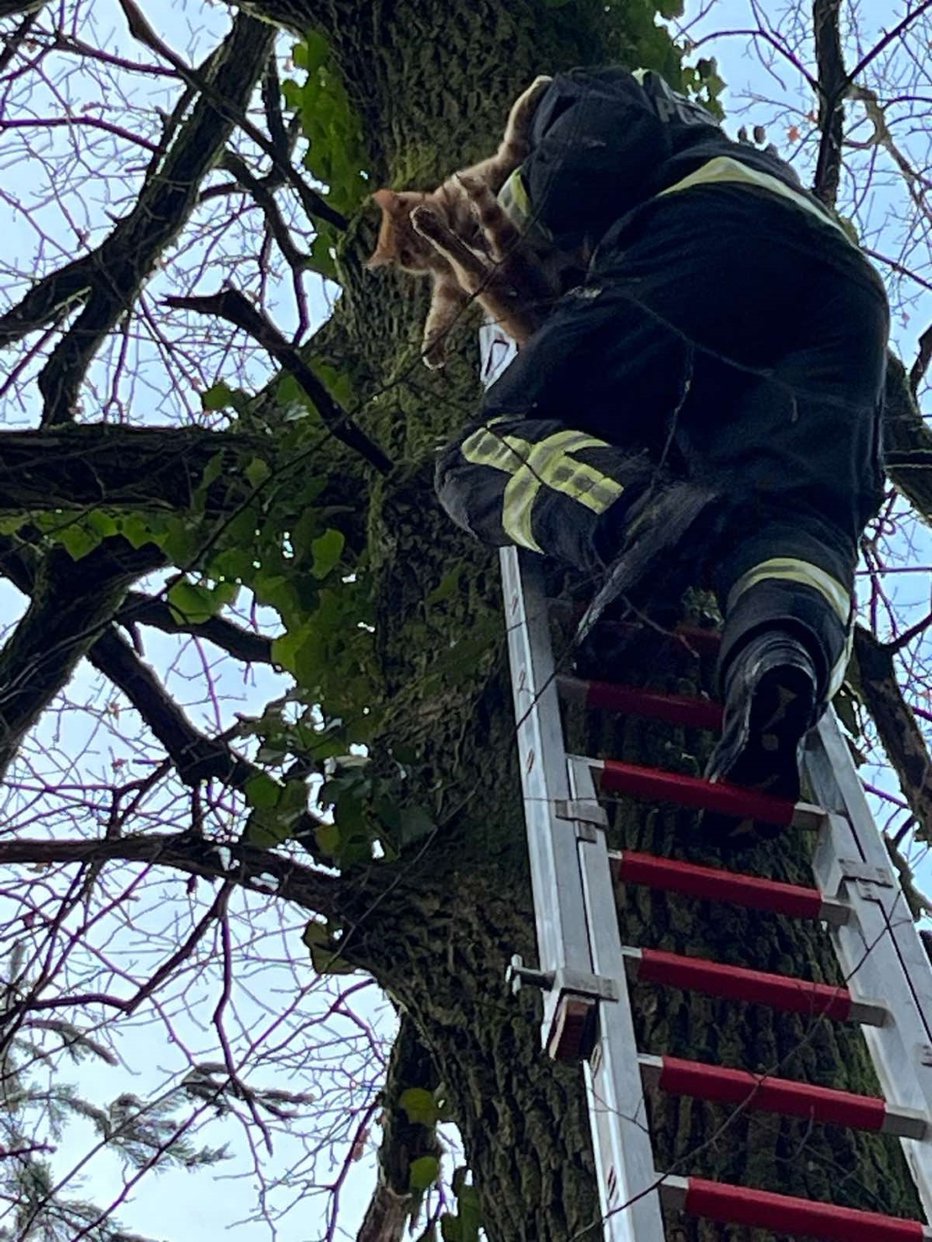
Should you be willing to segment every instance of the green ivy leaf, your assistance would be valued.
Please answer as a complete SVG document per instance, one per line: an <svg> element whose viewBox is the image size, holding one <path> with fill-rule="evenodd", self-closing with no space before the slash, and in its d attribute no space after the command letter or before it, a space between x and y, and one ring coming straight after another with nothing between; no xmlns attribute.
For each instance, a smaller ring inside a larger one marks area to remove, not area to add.
<svg viewBox="0 0 932 1242"><path fill-rule="evenodd" d="M340 852L341 834L339 826L335 823L322 823L315 828L314 835L319 850L324 854L336 860Z"/></svg>
<svg viewBox="0 0 932 1242"><path fill-rule="evenodd" d="M57 533L57 540L75 561L79 560L92 551L101 543L101 536L90 530L84 522L73 522L61 528Z"/></svg>
<svg viewBox="0 0 932 1242"><path fill-rule="evenodd" d="M253 488L260 486L271 474L270 468L266 462L260 458L255 457L248 463L243 472L247 480Z"/></svg>
<svg viewBox="0 0 932 1242"><path fill-rule="evenodd" d="M201 394L202 408L207 411L217 411L234 406L238 393L223 381L219 381Z"/></svg>
<svg viewBox="0 0 932 1242"><path fill-rule="evenodd" d="M402 1092L399 1098L399 1105L407 1115L409 1123L434 1127L439 1119L439 1111L433 1095L430 1091L424 1088L409 1088Z"/></svg>
<svg viewBox="0 0 932 1242"><path fill-rule="evenodd" d="M120 521L120 532L134 548L139 548L148 543L159 543L159 537L153 526L145 517L131 513L123 516Z"/></svg>
<svg viewBox="0 0 932 1242"><path fill-rule="evenodd" d="M324 579L339 562L345 543L345 538L341 531L329 529L320 536L312 541L311 548L313 559L312 573L316 579Z"/></svg>
<svg viewBox="0 0 932 1242"><path fill-rule="evenodd" d="M479 1230L481 1222L481 1218L478 1191L474 1185L465 1185L460 1188L457 1197L458 1214L461 1225L461 1236L462 1242L479 1242Z"/></svg>
<svg viewBox="0 0 932 1242"><path fill-rule="evenodd" d="M238 592L238 587L236 583L223 582L212 585L191 582L182 578L169 589L167 601L175 619L181 623L194 625L201 624L217 614L224 606L233 602Z"/></svg>
<svg viewBox="0 0 932 1242"><path fill-rule="evenodd" d="M312 964L319 974L352 974L354 969L341 958L338 945L334 943L333 933L329 925L312 920L307 925L302 936L302 941L309 950Z"/></svg>
<svg viewBox="0 0 932 1242"><path fill-rule="evenodd" d="M307 34L303 43L296 46L293 50L293 60L296 66L304 69L311 73L316 72L326 61L329 54L329 45L325 37L318 32L312 31Z"/></svg>
<svg viewBox="0 0 932 1242"><path fill-rule="evenodd" d="M242 788L248 804L253 808L260 810L270 810L277 806L283 787L278 781L263 773L259 773L249 779Z"/></svg>
<svg viewBox="0 0 932 1242"><path fill-rule="evenodd" d="M425 1155L412 1161L409 1167L409 1186L412 1191L424 1192L438 1180L440 1171L440 1160L434 1156Z"/></svg>
<svg viewBox="0 0 932 1242"><path fill-rule="evenodd" d="M466 1183L465 1178L468 1171L464 1166L455 1171L452 1181L452 1188L457 1201L457 1215L444 1214L440 1221L442 1242L479 1242L479 1230L481 1222L478 1193L475 1187Z"/></svg>

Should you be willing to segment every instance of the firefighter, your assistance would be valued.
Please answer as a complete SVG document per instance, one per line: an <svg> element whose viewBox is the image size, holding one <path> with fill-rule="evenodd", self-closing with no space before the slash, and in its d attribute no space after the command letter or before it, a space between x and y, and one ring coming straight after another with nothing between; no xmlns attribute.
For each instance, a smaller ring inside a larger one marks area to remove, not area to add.
<svg viewBox="0 0 932 1242"><path fill-rule="evenodd" d="M849 648L858 539L882 497L879 432L889 315L880 278L834 219L773 152L728 139L710 113L674 91L653 71L573 70L555 77L535 113L530 154L502 191L501 200L531 241L591 255L583 283L564 296L486 395L480 415L439 456L436 489L447 512L464 528L493 545L513 543L603 575L639 556L642 569L673 540L703 534L705 584L715 590L725 619L718 673L725 709L724 729L706 776L797 801L801 742L841 682ZM721 844L743 845L775 831L760 823L706 817L706 831Z"/></svg>

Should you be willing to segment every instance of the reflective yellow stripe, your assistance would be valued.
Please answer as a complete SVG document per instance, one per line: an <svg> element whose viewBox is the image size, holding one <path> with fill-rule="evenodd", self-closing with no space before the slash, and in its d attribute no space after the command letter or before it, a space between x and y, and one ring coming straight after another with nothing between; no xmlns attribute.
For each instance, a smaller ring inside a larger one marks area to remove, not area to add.
<svg viewBox="0 0 932 1242"><path fill-rule="evenodd" d="M748 185L779 195L794 205L807 211L823 224L828 224L851 242L844 229L800 192L795 191L780 179L754 169L731 157L721 156L710 160L680 181L660 192L657 197L705 184L735 183Z"/></svg>
<svg viewBox="0 0 932 1242"><path fill-rule="evenodd" d="M754 566L741 576L730 591L726 610L732 610L737 601L749 588L766 579L775 579L800 583L817 590L827 601L839 617L843 625L847 626L851 616L851 598L843 585L831 575L814 564L800 559L776 557Z"/></svg>
<svg viewBox="0 0 932 1242"><path fill-rule="evenodd" d="M532 518L534 501L541 487L541 483L529 469L520 469L509 481L503 494L502 515L502 526L505 533L518 545L539 552L544 551L532 535Z"/></svg>
<svg viewBox="0 0 932 1242"><path fill-rule="evenodd" d="M497 196L498 202L508 216L524 235L536 244L552 244L553 239L549 230L537 219L519 169L511 174Z"/></svg>
<svg viewBox="0 0 932 1242"><path fill-rule="evenodd" d="M505 532L517 545L542 552L532 533L533 504L541 488L545 486L568 497L597 514L604 512L623 492L622 485L593 466L573 459L570 454L581 449L608 447L604 441L577 431L563 430L536 442L494 432L487 426L476 431L463 442L461 452L467 461L511 474L503 495L502 525Z"/></svg>
<svg viewBox="0 0 932 1242"><path fill-rule="evenodd" d="M531 212L529 197L519 169L517 169L507 179L497 197L501 205L508 215L516 222L525 223Z"/></svg>

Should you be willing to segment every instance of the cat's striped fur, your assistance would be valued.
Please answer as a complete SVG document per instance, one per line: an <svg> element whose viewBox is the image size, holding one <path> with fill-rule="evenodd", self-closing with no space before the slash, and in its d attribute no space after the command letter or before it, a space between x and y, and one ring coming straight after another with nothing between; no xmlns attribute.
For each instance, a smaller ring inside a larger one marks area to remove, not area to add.
<svg viewBox="0 0 932 1242"><path fill-rule="evenodd" d="M413 274L429 274L433 282L431 303L424 331L424 361L431 367L443 366L445 336L468 303L475 298L520 344L536 326L534 304L553 299L553 283L494 197L508 177L528 156L531 119L550 78L540 77L516 100L510 112L502 141L494 155L448 178L442 185L432 192L379 189L372 197L383 212L377 245L366 267L393 265Z"/></svg>

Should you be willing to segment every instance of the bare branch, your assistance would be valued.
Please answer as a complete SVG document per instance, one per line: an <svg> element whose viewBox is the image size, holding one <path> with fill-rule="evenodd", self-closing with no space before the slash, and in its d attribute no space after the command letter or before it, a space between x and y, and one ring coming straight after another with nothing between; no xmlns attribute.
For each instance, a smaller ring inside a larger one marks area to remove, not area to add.
<svg viewBox="0 0 932 1242"><path fill-rule="evenodd" d="M126 16L132 34L176 69L180 75L202 92L224 115L233 121L273 162L273 166L281 172L284 178L296 191L309 218L320 218L342 231L348 227L347 219L333 208L305 182L289 163L283 163L275 141L268 138L250 122L242 108L232 114L228 101L219 96L212 83L185 64L155 33L133 0L118 0Z"/></svg>
<svg viewBox="0 0 932 1242"><path fill-rule="evenodd" d="M244 160L234 152L228 150L222 160L222 166L233 175L238 183L250 194L265 216L268 227L286 261L293 270L299 271L307 268L311 258L299 250L295 243L278 207L273 194L264 181L253 176Z"/></svg>
<svg viewBox="0 0 932 1242"><path fill-rule="evenodd" d="M93 256L85 258L84 308L48 358L38 381L44 399L43 426L70 421L85 372L104 338L132 304L160 255L178 234L196 204L200 181L211 170L231 134L235 115L244 109L274 45L274 32L267 24L239 15L226 39L213 58L210 99L201 96L161 166L150 176L133 209ZM23 319L23 302L5 317ZM215 99L223 101L223 107L216 106Z"/></svg>
<svg viewBox="0 0 932 1242"><path fill-rule="evenodd" d="M83 424L47 430L0 432L0 512L23 514L38 511L87 509L99 506L169 510L190 509L205 469L220 456L225 466L206 496L207 511L221 512L228 507L234 494L242 498L242 489L236 481L236 467L251 456L270 452L270 441L234 432L221 432L195 428L128 427L119 425Z"/></svg>
<svg viewBox="0 0 932 1242"><path fill-rule="evenodd" d="M164 688L150 668L137 656L130 645L117 633L111 629L102 634L88 651L88 660L124 693L169 755L181 780L192 788L207 779L216 779L234 788L240 788L253 777L261 774L261 770L233 752L224 739L208 737L195 728Z"/></svg>
<svg viewBox="0 0 932 1242"><path fill-rule="evenodd" d="M40 117L24 119L0 119L0 131L15 129L32 129L73 128L82 126L98 129L140 146L153 153L160 153L160 148L140 135L100 118L89 116L66 116L64 117Z"/></svg>
<svg viewBox="0 0 932 1242"><path fill-rule="evenodd" d="M819 105L818 120L821 136L813 188L815 194L828 206L833 207L837 198L842 162L842 145L844 121L843 101L849 80L845 73L839 23L840 0L813 0L814 35L819 84Z"/></svg>
<svg viewBox="0 0 932 1242"><path fill-rule="evenodd" d="M932 357L932 325L923 332L919 339L919 348L917 357L909 373L909 385L913 398L917 397L919 387L925 375Z"/></svg>
<svg viewBox="0 0 932 1242"><path fill-rule="evenodd" d="M885 469L898 489L927 520L932 520L932 433L923 420L909 386L903 364L893 355L889 353L884 405L884 419Z"/></svg>
<svg viewBox="0 0 932 1242"><path fill-rule="evenodd" d="M60 548L48 553L39 571L33 596L26 612L0 652L0 775L5 772L29 729L35 724L44 708L69 680L74 668L109 623L131 582L163 563L162 552L150 545L138 550L121 538L113 537L77 561Z"/></svg>
<svg viewBox="0 0 932 1242"><path fill-rule="evenodd" d="M247 332L266 349L283 368L297 380L317 409L325 425L334 437L359 453L382 474L388 474L394 465L381 448L354 424L351 417L333 398L302 357L298 349L291 345L272 322L264 315L237 289L227 288L215 294L166 298L165 303L169 306L224 318Z"/></svg>
<svg viewBox="0 0 932 1242"><path fill-rule="evenodd" d="M868 710L876 725L880 739L888 758L898 777L903 794L917 822L917 835L927 841L932 839L932 763L919 726L898 685L892 651L876 640L870 632L862 627L857 627L855 637L855 652L857 657L860 689Z"/></svg>
<svg viewBox="0 0 932 1242"><path fill-rule="evenodd" d="M205 621L195 622L183 620L163 599L131 592L114 619L119 625L130 627L140 624L150 626L168 634L186 633L205 639L242 662L272 664L272 640L261 635L242 628L222 617L212 617Z"/></svg>
<svg viewBox="0 0 932 1242"><path fill-rule="evenodd" d="M932 6L932 0L924 0L915 8L911 9L903 19L891 30L855 65L848 78L849 83L855 81L869 64L880 55L889 44L899 37Z"/></svg>
<svg viewBox="0 0 932 1242"><path fill-rule="evenodd" d="M276 896L326 918L340 919L342 898L348 891L345 881L301 864L293 859L237 842L214 842L187 833L138 835L102 840L56 840L23 838L0 841L0 866L65 864L84 865L116 861L163 866L208 879L222 879L267 895L270 879L276 880Z"/></svg>

